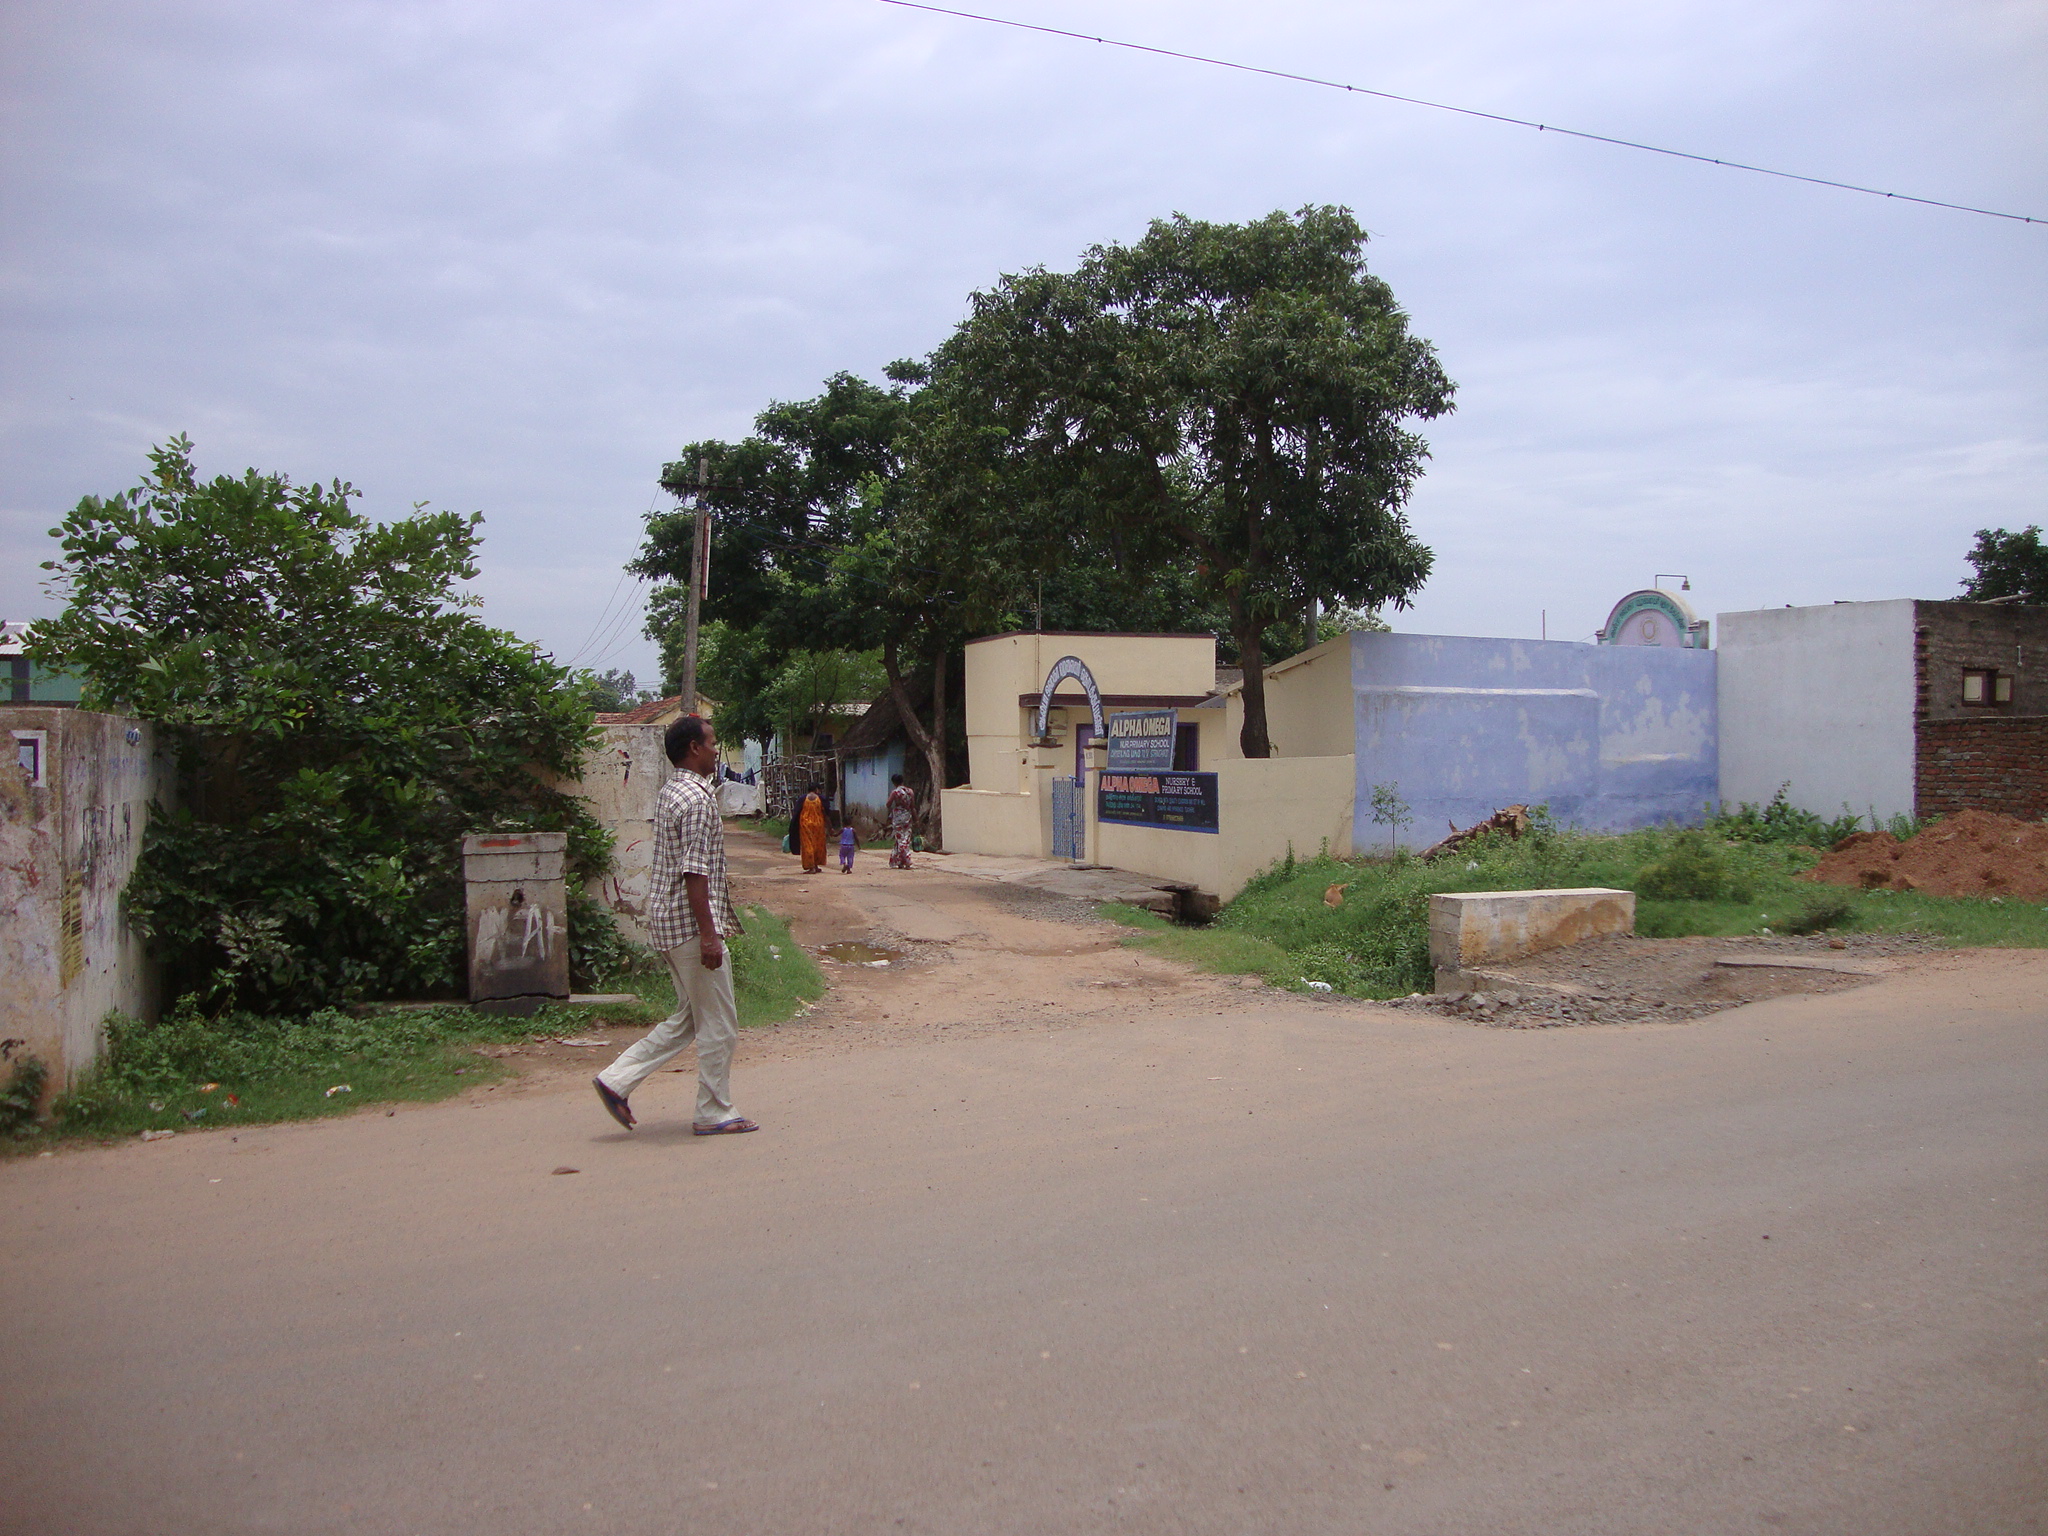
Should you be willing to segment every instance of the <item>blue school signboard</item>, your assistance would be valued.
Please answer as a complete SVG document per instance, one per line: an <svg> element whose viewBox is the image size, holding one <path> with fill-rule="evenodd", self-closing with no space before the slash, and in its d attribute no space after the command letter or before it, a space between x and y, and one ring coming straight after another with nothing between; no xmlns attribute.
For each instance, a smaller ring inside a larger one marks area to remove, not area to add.
<svg viewBox="0 0 2048 1536"><path fill-rule="evenodd" d="M1106 770L1100 775L1097 814L1100 822L1209 833L1219 832L1217 776L1214 772L1178 773L1121 773Z"/></svg>
<svg viewBox="0 0 2048 1536"><path fill-rule="evenodd" d="M1177 711L1173 709L1113 713L1108 716L1106 768L1111 771L1131 771L1170 772L1174 767Z"/></svg>

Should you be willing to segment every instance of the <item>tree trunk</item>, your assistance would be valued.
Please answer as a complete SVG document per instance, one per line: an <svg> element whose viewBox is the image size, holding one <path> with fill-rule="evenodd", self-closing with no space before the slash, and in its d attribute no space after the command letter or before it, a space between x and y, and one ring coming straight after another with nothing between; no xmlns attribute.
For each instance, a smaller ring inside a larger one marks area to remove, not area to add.
<svg viewBox="0 0 2048 1536"><path fill-rule="evenodd" d="M940 731L936 737L923 726L902 679L897 644L893 639L884 642L883 661L891 696L907 736L925 755L933 787L927 822L929 830L928 844L935 851L942 849L942 794L945 778L944 749L944 687L947 653L941 649L935 667L935 721Z"/></svg>
<svg viewBox="0 0 2048 1536"><path fill-rule="evenodd" d="M1272 756L1267 727L1261 626L1244 617L1237 603L1233 601L1233 617L1238 622L1234 632L1238 641L1243 672L1242 692L1244 720L1240 736L1241 754L1248 759L1264 759Z"/></svg>

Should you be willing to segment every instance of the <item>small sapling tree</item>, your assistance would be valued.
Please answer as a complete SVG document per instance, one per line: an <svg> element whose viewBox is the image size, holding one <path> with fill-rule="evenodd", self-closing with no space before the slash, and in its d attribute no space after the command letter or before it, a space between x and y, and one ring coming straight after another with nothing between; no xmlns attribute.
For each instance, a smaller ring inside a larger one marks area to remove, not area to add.
<svg viewBox="0 0 2048 1536"><path fill-rule="evenodd" d="M1413 820L1410 806L1400 794L1398 782L1391 782L1373 785L1370 792L1370 818L1373 824L1387 826L1389 830L1389 855L1395 852L1400 830Z"/></svg>

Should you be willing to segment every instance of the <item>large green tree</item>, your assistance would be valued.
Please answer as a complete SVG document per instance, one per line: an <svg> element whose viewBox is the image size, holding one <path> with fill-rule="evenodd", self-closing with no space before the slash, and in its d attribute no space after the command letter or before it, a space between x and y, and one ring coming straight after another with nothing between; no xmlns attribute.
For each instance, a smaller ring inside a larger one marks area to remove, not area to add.
<svg viewBox="0 0 2048 1536"><path fill-rule="evenodd" d="M126 900L177 991L197 991L222 1004L292 1012L360 997L448 991L458 984L463 947L462 835L490 829L568 830L574 875L597 873L609 857L608 838L579 802L548 787L541 775L578 776L592 725L588 688L512 635L484 626L459 584L475 576L481 516L423 512L383 525L357 514L347 484L296 486L279 473L200 479L182 436L152 453L152 475L130 492L83 499L57 530L62 554L46 566L69 606L34 629L39 659L86 676L85 706L130 711L158 723L180 748L181 805L154 819ZM588 911L572 912L572 929L603 920Z"/></svg>
<svg viewBox="0 0 2048 1536"><path fill-rule="evenodd" d="M897 368L886 385L837 374L815 399L771 405L757 417L753 434L738 442L693 442L663 471L662 484L679 498L676 508L653 515L635 570L667 580L650 604L650 632L671 643L686 603L697 502L713 513L710 595L703 612L717 637L704 682L738 690L747 735L778 722L802 681L817 669L799 660L807 653L876 654L907 733L926 759L934 794L924 813L934 842L942 836L937 790L946 785L947 661L965 640L986 631L998 611L993 565L972 548L910 549L902 538L903 464L916 410L916 369ZM929 679L929 692L913 698L912 678Z"/></svg>
<svg viewBox="0 0 2048 1536"><path fill-rule="evenodd" d="M1454 389L1429 343L1413 335L1388 285L1365 269L1365 233L1348 210L1323 206L1234 226L1176 217L1154 223L1138 243L1092 247L1075 272L1025 271L974 297L971 315L932 357L919 403L922 438L912 463L926 539L962 538L1016 566L1054 566L1066 553L1106 555L1123 572L1184 568L1223 612L1245 674L1244 755L1269 756L1264 696L1267 632L1279 624L1298 634L1311 603L1403 608L1428 575L1432 556L1409 530L1404 509L1428 451L1412 424L1450 411Z"/></svg>
<svg viewBox="0 0 2048 1536"><path fill-rule="evenodd" d="M1976 574L1963 583L1965 596L1970 600L2017 599L2033 604L2048 604L2048 545L2044 545L2039 526L2031 525L2016 533L2001 529L1979 529L1975 544L1966 557Z"/></svg>

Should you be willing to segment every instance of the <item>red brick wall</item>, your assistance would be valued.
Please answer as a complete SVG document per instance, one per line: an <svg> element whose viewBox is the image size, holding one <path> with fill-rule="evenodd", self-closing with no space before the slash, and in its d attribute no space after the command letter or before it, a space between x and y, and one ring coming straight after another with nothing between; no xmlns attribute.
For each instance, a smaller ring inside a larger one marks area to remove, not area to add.
<svg viewBox="0 0 2048 1536"><path fill-rule="evenodd" d="M2033 820L2048 817L2048 716L2002 716L1916 720L1915 810L1923 817L1971 808Z"/></svg>

